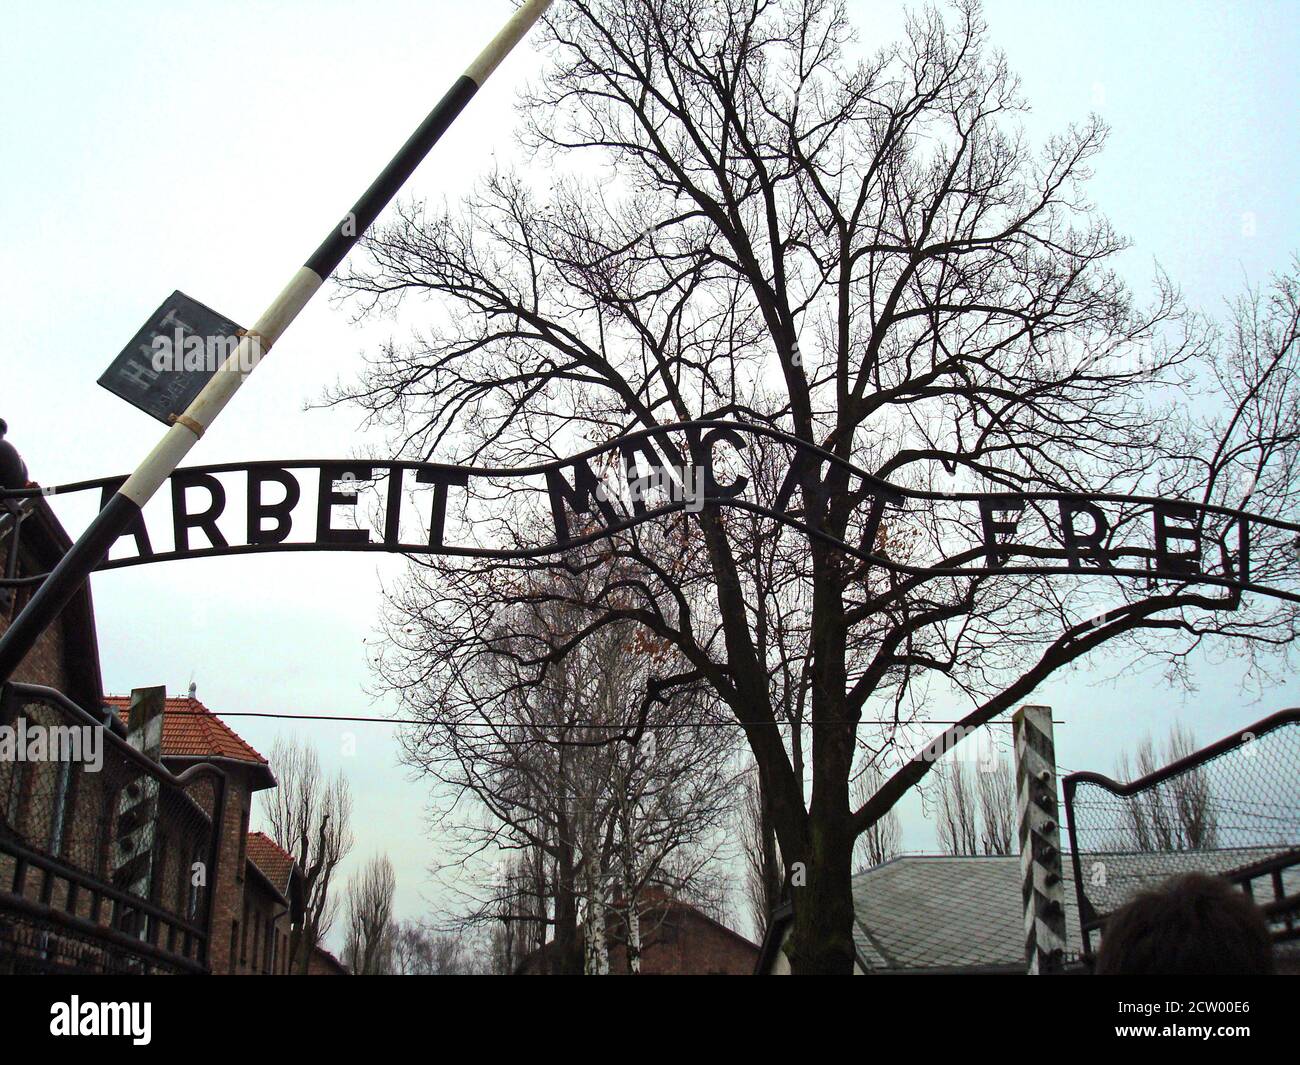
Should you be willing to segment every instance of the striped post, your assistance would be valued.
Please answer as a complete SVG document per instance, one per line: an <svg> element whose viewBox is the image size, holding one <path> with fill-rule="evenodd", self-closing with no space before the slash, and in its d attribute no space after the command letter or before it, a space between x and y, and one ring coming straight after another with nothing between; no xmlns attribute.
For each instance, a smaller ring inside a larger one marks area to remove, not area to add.
<svg viewBox="0 0 1300 1065"><path fill-rule="evenodd" d="M1066 931L1053 730L1050 707L1025 705L1013 717L1026 957L1028 974L1060 972L1066 946Z"/></svg>
<svg viewBox="0 0 1300 1065"><path fill-rule="evenodd" d="M112 858L113 862L112 882L141 899L149 899L152 885L154 848L158 811L159 782L156 778L143 774L124 786L118 796L116 827ZM128 717L127 743L154 761L161 761L162 737L166 692L164 687L133 689ZM142 922L136 932L143 937L146 930Z"/></svg>
<svg viewBox="0 0 1300 1065"><path fill-rule="evenodd" d="M100 512L48 576L0 640L0 683L8 679L42 632L52 622L152 496L218 416L263 355L272 347L385 207L494 70L548 8L552 0L525 0L477 58L471 63L342 220L290 280L187 409Z"/></svg>

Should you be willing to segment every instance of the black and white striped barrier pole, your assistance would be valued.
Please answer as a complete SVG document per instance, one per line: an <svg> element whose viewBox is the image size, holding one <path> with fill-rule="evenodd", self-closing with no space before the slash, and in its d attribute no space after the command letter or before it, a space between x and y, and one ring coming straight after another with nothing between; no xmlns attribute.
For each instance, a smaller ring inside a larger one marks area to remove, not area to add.
<svg viewBox="0 0 1300 1065"><path fill-rule="evenodd" d="M1013 717L1026 957L1028 974L1046 974L1061 971L1066 947L1066 925L1052 716L1049 706L1024 706Z"/></svg>
<svg viewBox="0 0 1300 1065"><path fill-rule="evenodd" d="M308 259L250 330L246 330L232 354L72 546L0 639L0 682L7 680L43 632L175 468L210 427L259 360L281 336L380 213L498 65L549 7L551 0L526 0L448 91L339 224Z"/></svg>

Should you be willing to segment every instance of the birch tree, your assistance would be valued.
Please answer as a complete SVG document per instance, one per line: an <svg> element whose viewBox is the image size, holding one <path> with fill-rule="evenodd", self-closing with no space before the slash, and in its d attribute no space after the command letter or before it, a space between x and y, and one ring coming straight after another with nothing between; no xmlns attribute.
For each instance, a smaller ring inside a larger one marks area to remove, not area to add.
<svg viewBox="0 0 1300 1065"><path fill-rule="evenodd" d="M659 682L664 672L672 673L675 650L627 623L585 633L585 614L572 608L598 570L592 568L507 578L497 595L485 595L478 575L452 580L433 562L390 597L387 635L377 667L416 718L430 722L402 734L408 761L441 785L447 797L434 822L468 854L501 848L509 855L504 872L490 877L485 897L472 902L467 917L476 922L509 922L501 947L518 959L552 935L549 952L555 972L608 972L607 927L615 915L637 933L644 889L665 880L665 863L675 859L675 890L686 890L712 860L718 846L714 833L730 811L735 780L729 769L736 738L705 686ZM465 797L475 800L474 817L466 809ZM628 958L637 960L636 934Z"/></svg>
<svg viewBox="0 0 1300 1065"><path fill-rule="evenodd" d="M626 933L626 965L628 974L640 973L643 942L642 916L650 904L645 896L656 887L685 898L702 891L720 862L729 858L723 834L743 785L732 767L735 742L730 730L709 726L726 723L710 715L703 723L696 718L701 708L689 705L676 726L657 730L640 744L617 747L614 774L614 847L620 879L619 910Z"/></svg>

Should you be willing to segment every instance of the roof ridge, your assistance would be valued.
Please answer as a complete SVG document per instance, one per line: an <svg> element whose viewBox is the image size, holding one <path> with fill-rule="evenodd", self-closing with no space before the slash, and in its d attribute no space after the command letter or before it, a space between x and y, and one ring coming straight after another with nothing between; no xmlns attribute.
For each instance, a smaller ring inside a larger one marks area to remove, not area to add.
<svg viewBox="0 0 1300 1065"><path fill-rule="evenodd" d="M165 696L163 749L164 757L220 757L243 763L269 766L269 761L214 711L194 696ZM130 704L130 696L107 695L104 702L117 709L123 719ZM168 714L168 710L183 712Z"/></svg>

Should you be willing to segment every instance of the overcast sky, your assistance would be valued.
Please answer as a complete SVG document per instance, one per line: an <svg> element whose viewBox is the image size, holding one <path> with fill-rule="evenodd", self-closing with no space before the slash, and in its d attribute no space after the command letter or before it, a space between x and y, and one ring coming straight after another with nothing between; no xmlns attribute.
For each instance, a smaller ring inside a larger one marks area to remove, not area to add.
<svg viewBox="0 0 1300 1065"><path fill-rule="evenodd" d="M156 440L161 426L94 384L101 372L168 292L178 288L243 323L250 324L509 13L509 0L463 2L48 2L8 6L0 46L0 179L3 376L0 411L35 480L48 484L130 471ZM987 17L1035 109L1027 124L1038 137L1097 110L1114 129L1091 189L1096 202L1135 244L1120 265L1139 293L1146 293L1157 261L1196 305L1215 312L1248 281L1261 284L1300 248L1298 3L1095 0L1085 5L989 0ZM178 694L194 679L201 699L214 710L341 714L381 712L366 696L365 640L373 638L381 582L401 575L402 560L336 552L166 563L98 575L93 584L107 690L162 683ZM352 412L303 409L375 343L419 319L355 327L346 307L318 296L193 454L190 463L352 454L368 445ZM1118 749L1181 719L1206 742L1298 700L1294 680L1269 688L1257 703L1239 691L1243 671L1232 662L1203 665L1197 692L1167 691L1155 674L1100 684L1107 662L1045 683L1032 700L1055 707L1061 764L1110 771ZM399 915L435 913L441 897L429 880L424 785L406 780L387 724L303 727L328 766L345 768L356 796L354 859L385 849L397 867ZM516 89L538 69L536 56L524 46L506 61L410 182L408 197L454 197L493 163L512 158ZM860 0L849 4L865 45L893 35L901 8L891 0ZM905 811L907 848L933 850L933 832L910 803ZM230 719L263 752L279 729L276 722ZM74 536L89 517L84 507L55 505ZM355 735L357 755L344 756L347 733Z"/></svg>

